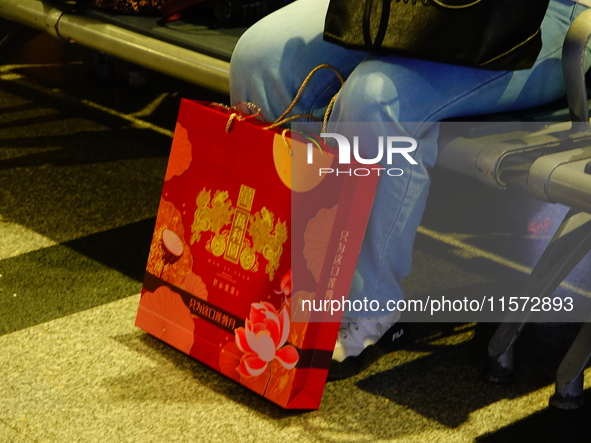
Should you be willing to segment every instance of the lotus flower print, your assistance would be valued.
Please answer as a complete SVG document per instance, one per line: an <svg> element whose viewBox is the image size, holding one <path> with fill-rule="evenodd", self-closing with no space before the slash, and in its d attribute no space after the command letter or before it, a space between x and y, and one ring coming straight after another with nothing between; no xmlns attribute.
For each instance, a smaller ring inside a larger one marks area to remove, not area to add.
<svg viewBox="0 0 591 443"><path fill-rule="evenodd" d="M290 328L290 320L288 310L284 306L279 313L273 305L267 302L252 303L249 318L244 321L246 326L235 329L236 344L241 352L243 352L237 371L244 376L256 376L262 374L273 360L277 360L285 369L293 369L297 363L299 356L295 347L286 344Z"/></svg>
<svg viewBox="0 0 591 443"><path fill-rule="evenodd" d="M280 283L280 288L281 289L273 291L277 294L283 294L286 299L290 297L291 296L292 288L292 271L290 268L284 275L281 280Z"/></svg>

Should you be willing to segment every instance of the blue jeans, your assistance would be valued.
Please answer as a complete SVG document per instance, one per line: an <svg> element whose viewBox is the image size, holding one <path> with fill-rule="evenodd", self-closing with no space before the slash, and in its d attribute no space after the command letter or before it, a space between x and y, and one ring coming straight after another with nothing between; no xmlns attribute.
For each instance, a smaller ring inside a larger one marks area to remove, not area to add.
<svg viewBox="0 0 591 443"><path fill-rule="evenodd" d="M585 8L569 0L552 0L542 26L543 48L533 68L519 71L490 71L394 56L375 56L362 51L354 51L323 41L322 33L328 0L298 0L252 26L239 41L232 58L230 75L232 103L247 101L258 105L267 119L272 121L286 109L306 75L317 65L328 63L347 77L330 118L334 131L347 135L347 122L364 122L363 127L368 137L398 133L419 139L419 146L412 155L418 164L408 168L401 177L381 176L349 297L353 300L378 300L384 308L388 301L404 298L400 282L410 271L414 238L424 210L429 188L429 169L435 164L437 153L437 122L449 118L527 108L556 100L565 95L560 54L564 38L571 21ZM305 91L293 112L321 115L330 99L341 86L332 73L326 71L319 74ZM380 314L355 312L348 315L365 317Z"/></svg>

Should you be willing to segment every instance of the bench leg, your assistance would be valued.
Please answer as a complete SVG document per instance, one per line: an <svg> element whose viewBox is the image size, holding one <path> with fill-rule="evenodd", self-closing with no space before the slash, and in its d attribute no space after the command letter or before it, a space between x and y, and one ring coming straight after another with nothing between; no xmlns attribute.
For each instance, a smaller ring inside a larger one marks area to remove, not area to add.
<svg viewBox="0 0 591 443"><path fill-rule="evenodd" d="M585 323L566 354L558 369L556 380L555 392L550 401L550 405L560 409L577 409L584 403L583 390L584 377L583 372L588 363L591 356L591 323Z"/></svg>
<svg viewBox="0 0 591 443"><path fill-rule="evenodd" d="M591 215L570 209L542 256L534 268L526 283L522 296L529 297L545 297L550 295L591 248ZM520 334L529 316L528 312L518 312L507 315L494 334L489 344L488 351L489 360L486 378L490 381L498 383L512 380L514 376L514 345Z"/></svg>

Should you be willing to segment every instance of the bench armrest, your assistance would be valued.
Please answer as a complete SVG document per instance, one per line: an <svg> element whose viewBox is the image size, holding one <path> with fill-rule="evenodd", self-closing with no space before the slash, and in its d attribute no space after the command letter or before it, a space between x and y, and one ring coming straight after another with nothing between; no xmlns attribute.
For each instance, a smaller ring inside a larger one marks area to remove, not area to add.
<svg viewBox="0 0 591 443"><path fill-rule="evenodd" d="M587 91L585 77L585 58L588 44L591 38L591 9L588 9L579 15L572 23L566 36L563 48L563 70L569 108L573 122L584 122L587 126L589 122L589 115Z"/></svg>

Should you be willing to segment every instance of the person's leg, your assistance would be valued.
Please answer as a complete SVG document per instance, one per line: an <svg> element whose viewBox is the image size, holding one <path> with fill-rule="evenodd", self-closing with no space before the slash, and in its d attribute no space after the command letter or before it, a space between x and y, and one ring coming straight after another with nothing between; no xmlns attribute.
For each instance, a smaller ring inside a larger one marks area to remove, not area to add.
<svg viewBox="0 0 591 443"><path fill-rule="evenodd" d="M403 292L399 281L410 273L414 238L426 204L429 185L429 170L435 163L437 155L438 122L449 118L527 108L553 101L564 95L561 60L562 43L570 22L582 8L566 0L554 0L543 24L544 46L533 69L510 72L481 70L397 57L368 57L350 74L331 115L332 131L351 137L360 136L368 148L377 146L376 137L388 135L406 135L418 140L419 146L412 154L418 165L395 165L404 169L404 175L397 177L381 176L350 294L350 300L377 300L381 305L379 311L346 313L333 358L344 363L332 365L332 371L344 377L352 374L380 354L374 351L369 355L365 355L376 342L386 350L400 333L399 326L393 325L397 318L389 308L388 302L403 299ZM365 158L375 158L375 152L365 152Z"/></svg>
<svg viewBox="0 0 591 443"><path fill-rule="evenodd" d="M351 299L378 299L384 310L376 313L349 313L376 316L385 313L387 300L400 300L403 296L399 281L410 272L413 240L424 209L429 181L428 169L434 165L437 154L437 122L449 118L527 108L553 101L564 95L561 59L562 44L570 22L584 8L567 0L554 0L551 4L542 28L544 46L534 67L528 70L512 71L490 71L397 57L368 57L352 72L340 94L331 117L334 131L352 136L350 132L362 128L368 147L377 146L376 137L382 135L406 135L418 139L419 145L413 156L419 165L400 165L406 172L400 177L382 176L359 259L354 287L350 295ZM370 152L365 155L370 158L376 155ZM365 122L356 125L350 122Z"/></svg>
<svg viewBox="0 0 591 443"><path fill-rule="evenodd" d="M264 18L251 27L240 39L233 53L230 72L231 103L250 102L261 108L266 119L272 122L287 109L302 82L315 66L328 63L346 77L368 53L360 51L352 51L323 41L322 35L328 0L297 0L292 3ZM332 97L340 89L340 84L336 76L326 69L318 73L306 89L292 114L314 113L320 116Z"/></svg>
<svg viewBox="0 0 591 443"><path fill-rule="evenodd" d="M404 297L399 282L409 273L414 237L424 209L429 187L428 169L434 165L437 152L437 122L450 117L496 112L533 106L554 100L563 94L561 67L561 49L565 33L578 7L569 0L553 0L543 25L544 48L536 65L530 70L507 72L481 70L397 57L370 57L362 52L352 51L321 41L326 0L298 0L293 4L268 17L252 28L238 44L231 66L232 102L251 101L262 107L267 118L272 119L281 114L293 97L301 81L312 68L322 63L332 64L348 77L331 117L334 131L347 135L356 126L350 122L364 122L364 140L369 140L366 146L375 146L371 141L382 135L403 134L419 139L419 148L413 153L418 165L406 167L402 177L383 177L380 181L350 296L353 300L366 298L384 303ZM305 92L296 113L322 110L339 87L328 72L317 84ZM356 326L365 336L356 335L349 341L341 334L340 339L349 349L342 349L338 358L354 357L378 339L389 324L363 328ZM350 312L348 317L382 317L385 311L369 313Z"/></svg>

